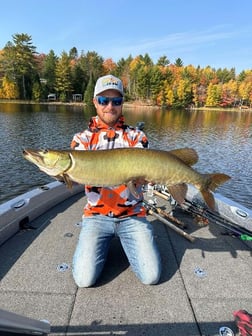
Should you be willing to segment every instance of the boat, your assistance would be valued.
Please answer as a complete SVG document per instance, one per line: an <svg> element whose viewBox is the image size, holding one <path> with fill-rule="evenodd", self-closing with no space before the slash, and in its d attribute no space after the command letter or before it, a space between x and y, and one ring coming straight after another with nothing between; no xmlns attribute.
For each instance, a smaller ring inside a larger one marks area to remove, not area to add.
<svg viewBox="0 0 252 336"><path fill-rule="evenodd" d="M79 233L83 206L85 202L84 187L75 183L72 190L67 189L65 183L54 181L41 187L36 188L0 205L0 250L1 260L0 271L1 275L0 292L1 297L0 314L0 334L5 335L27 334L46 335L145 335L153 336L172 335L235 335L238 331L232 313L240 309L252 310L252 265L251 261L252 241L252 210L215 192L216 212L207 210L199 193L194 187L189 186L184 206L179 206L162 186L145 190L145 203L149 213L148 218L152 224L162 259L163 270L160 283L152 287L141 284L130 269L118 239L112 241L107 263L101 277L93 288L77 288L71 276L71 262Z"/></svg>

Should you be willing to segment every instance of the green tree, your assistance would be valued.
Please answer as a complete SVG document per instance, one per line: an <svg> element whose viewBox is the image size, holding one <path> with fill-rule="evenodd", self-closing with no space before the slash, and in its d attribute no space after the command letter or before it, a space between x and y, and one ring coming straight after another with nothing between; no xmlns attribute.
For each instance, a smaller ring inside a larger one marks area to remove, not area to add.
<svg viewBox="0 0 252 336"><path fill-rule="evenodd" d="M95 80L99 77L104 74L103 64L104 60L104 59L95 52L93 51L89 51L85 54L82 54L80 60L79 60L81 68L83 69L84 73L86 73L89 80L91 74Z"/></svg>
<svg viewBox="0 0 252 336"><path fill-rule="evenodd" d="M157 104L158 102L158 97L160 97L160 94L162 91L162 95L161 96L164 97L164 90L162 89L164 86L165 75L162 72L159 65L158 67L157 65L151 68L149 72L150 78L150 86L151 98L153 102ZM161 99L162 101L161 105L164 105L164 99Z"/></svg>
<svg viewBox="0 0 252 336"><path fill-rule="evenodd" d="M166 57L168 56L163 55L165 56L163 56L159 58L156 65L158 66L165 67L170 64L170 62L168 58Z"/></svg>
<svg viewBox="0 0 252 336"><path fill-rule="evenodd" d="M122 58L117 62L117 65L114 73L116 74L114 75L120 78L121 78L125 89L125 99L131 99L131 86L130 69L130 65L133 59L131 55L126 59Z"/></svg>
<svg viewBox="0 0 252 336"><path fill-rule="evenodd" d="M145 56L140 55L134 59L131 63L130 67L131 75L133 78L133 84L132 82L133 87L132 89L136 98L144 100L148 100L152 97L151 96L150 71L153 66L153 63L151 59L148 54L143 55Z"/></svg>
<svg viewBox="0 0 252 336"><path fill-rule="evenodd" d="M85 92L87 85L88 81L88 77L86 73L83 70L80 64L78 59L75 64L72 66L71 67L72 89L73 88L73 93L79 93L83 94Z"/></svg>
<svg viewBox="0 0 252 336"><path fill-rule="evenodd" d="M183 62L181 58L177 58L175 61L174 65L178 67L182 67L183 66Z"/></svg>
<svg viewBox="0 0 252 336"><path fill-rule="evenodd" d="M104 59L95 52L94 51L90 51L85 54L86 53L82 53L78 60L76 64L76 69L74 69L74 76L73 74L74 86L75 90L79 90L79 92L81 92L85 94L90 77L92 76L93 80L96 81L98 77L104 75L103 63ZM76 77L79 76L79 78Z"/></svg>
<svg viewBox="0 0 252 336"><path fill-rule="evenodd" d="M39 82L35 82L33 85L32 92L32 99L38 102L39 101L41 100L42 90L41 86Z"/></svg>
<svg viewBox="0 0 252 336"><path fill-rule="evenodd" d="M70 99L70 95L72 91L71 78L70 58L69 58L68 54L64 51L63 51L60 58L58 60L56 64L55 75L56 75L55 86L56 92L58 93L60 101L64 102Z"/></svg>
<svg viewBox="0 0 252 336"><path fill-rule="evenodd" d="M13 38L13 42L8 42L4 49L4 61L7 66L5 74L6 74L7 78L14 80L18 85L21 99L32 99L32 91L33 81L38 80L37 69L35 57L36 53L36 47L32 43L32 38L27 34L15 34L11 37Z"/></svg>
<svg viewBox="0 0 252 336"><path fill-rule="evenodd" d="M175 108L186 107L190 105L193 101L193 90L191 82L187 80L181 78L174 89L174 100L173 105Z"/></svg>
<svg viewBox="0 0 252 336"><path fill-rule="evenodd" d="M95 81L92 74L91 74L87 87L84 94L84 102L88 105L92 105L94 89L95 85Z"/></svg>
<svg viewBox="0 0 252 336"><path fill-rule="evenodd" d="M220 68L216 71L216 75L220 83L226 83L233 79L235 79L235 69L233 68L230 70L226 69L228 68L220 69Z"/></svg>
<svg viewBox="0 0 252 336"><path fill-rule="evenodd" d="M41 76L44 80L45 81L41 84L45 87L45 94L47 95L54 92L56 83L56 66L58 58L55 54L53 50L50 50L48 55L45 57L42 65Z"/></svg>
<svg viewBox="0 0 252 336"><path fill-rule="evenodd" d="M8 79L10 81L12 81L16 83L15 66L16 66L15 61L15 52L13 43L9 41L5 46L1 53L0 64L0 71L2 76L0 77L4 78L4 77Z"/></svg>
<svg viewBox="0 0 252 336"><path fill-rule="evenodd" d="M69 54L69 58L72 59L77 59L78 57L78 52L76 47L74 47L70 49Z"/></svg>

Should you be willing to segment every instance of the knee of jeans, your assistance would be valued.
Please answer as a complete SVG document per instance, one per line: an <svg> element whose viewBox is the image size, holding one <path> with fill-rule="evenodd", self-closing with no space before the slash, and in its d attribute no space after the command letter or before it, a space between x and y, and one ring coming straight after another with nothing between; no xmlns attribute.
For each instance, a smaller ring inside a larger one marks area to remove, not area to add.
<svg viewBox="0 0 252 336"><path fill-rule="evenodd" d="M160 280L160 276L158 275L159 276L147 277L143 279L142 278L142 283L146 285L154 285L158 284L159 280Z"/></svg>
<svg viewBox="0 0 252 336"><path fill-rule="evenodd" d="M148 272L147 274L143 275L140 276L140 279L143 284L148 285L153 285L158 284L158 283L160 279L160 269L156 269L158 270L156 272L152 271L154 272Z"/></svg>
<svg viewBox="0 0 252 336"><path fill-rule="evenodd" d="M73 277L75 282L77 286L81 288L82 287L90 287L94 285L96 281L96 278L92 277L92 276L76 274L73 269Z"/></svg>

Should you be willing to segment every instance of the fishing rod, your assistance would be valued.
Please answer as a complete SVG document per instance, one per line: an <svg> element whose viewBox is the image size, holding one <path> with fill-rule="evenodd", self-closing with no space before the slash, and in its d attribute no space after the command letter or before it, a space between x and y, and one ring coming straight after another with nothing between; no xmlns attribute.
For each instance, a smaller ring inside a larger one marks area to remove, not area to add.
<svg viewBox="0 0 252 336"><path fill-rule="evenodd" d="M248 230L245 228L241 227L230 221L220 216L218 213L211 210L210 209L196 203L192 202L188 200L185 200L184 205L180 206L182 210L187 211L197 216L199 216L210 221L210 222L219 226L220 226L225 229L233 235L240 238L241 240L246 241L251 241L252 239L252 233Z"/></svg>
<svg viewBox="0 0 252 336"><path fill-rule="evenodd" d="M151 202L149 201L144 200L143 203L149 214L156 218L170 228L191 242L194 242L195 238L171 222L171 220L175 222L177 224L183 227L184 227L184 224L180 221L179 221L168 213L161 209ZM164 216L170 219L170 220L164 218Z"/></svg>
<svg viewBox="0 0 252 336"><path fill-rule="evenodd" d="M186 199L182 205L175 204L179 207L184 211L186 211L198 217L201 222L202 220L204 227L210 221L214 224L220 226L225 229L233 235L239 238L244 241L252 241L252 232L251 232L245 228L241 227L230 221L220 216L217 212L213 211L199 203L192 202ZM153 189L153 193L157 196L162 198L171 203L171 197L167 191L162 187L158 186L158 190Z"/></svg>

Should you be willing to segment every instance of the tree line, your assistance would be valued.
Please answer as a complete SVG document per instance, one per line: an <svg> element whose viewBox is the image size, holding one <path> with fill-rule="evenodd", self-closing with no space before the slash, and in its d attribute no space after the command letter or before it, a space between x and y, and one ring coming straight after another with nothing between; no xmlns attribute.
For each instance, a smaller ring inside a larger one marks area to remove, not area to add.
<svg viewBox="0 0 252 336"><path fill-rule="evenodd" d="M69 52L63 51L58 57L52 49L48 54L40 54L36 52L36 48L33 44L31 36L23 33L12 35L12 41L7 42L5 46L0 52L0 99L32 100L37 102L46 101L51 95L61 102L71 101L76 97L81 98L83 102L88 104L92 101L94 86L98 77L108 74L112 74L122 79L126 93L125 101L138 101L146 104L177 108L182 107L201 107L205 106L214 107L224 107L243 106L247 107L252 105L252 70L244 70L237 75L234 68L215 69L210 66L204 67L189 65L184 65L180 57L172 64L166 56L161 56L155 64L148 54L133 57L121 58L118 62L114 62L112 58L105 59L96 52L92 51L78 53L78 51L74 46Z"/></svg>

